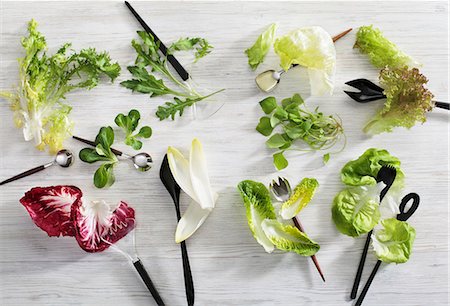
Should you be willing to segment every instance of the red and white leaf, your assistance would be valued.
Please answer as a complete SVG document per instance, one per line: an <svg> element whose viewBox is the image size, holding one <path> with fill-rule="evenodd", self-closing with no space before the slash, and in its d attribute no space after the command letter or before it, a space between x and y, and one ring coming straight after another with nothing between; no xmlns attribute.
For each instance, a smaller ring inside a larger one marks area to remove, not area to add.
<svg viewBox="0 0 450 306"><path fill-rule="evenodd" d="M110 206L104 201L93 201L72 206L72 216L75 226L76 233L75 237L82 249L88 252L99 252L104 250L125 236L135 228L135 211L124 202L120 202L116 209L112 210Z"/></svg>
<svg viewBox="0 0 450 306"><path fill-rule="evenodd" d="M36 187L25 193L25 196L20 199L21 204L25 207L35 224L50 236L75 236L75 228L71 218L71 210L72 204L80 205L81 201L82 193L80 189L74 186L63 186L42 187Z"/></svg>

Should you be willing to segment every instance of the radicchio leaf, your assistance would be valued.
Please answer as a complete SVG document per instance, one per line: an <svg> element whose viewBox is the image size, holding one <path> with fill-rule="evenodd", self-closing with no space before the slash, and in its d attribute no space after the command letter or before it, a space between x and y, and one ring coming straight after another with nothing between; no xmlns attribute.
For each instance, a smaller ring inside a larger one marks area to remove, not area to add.
<svg viewBox="0 0 450 306"><path fill-rule="evenodd" d="M75 225L75 237L81 248L87 252L100 252L106 249L112 244L116 242L125 236L135 228L135 211L124 202L120 202L116 209L112 210L110 206L104 201L91 201L72 206L72 218Z"/></svg>
<svg viewBox="0 0 450 306"><path fill-rule="evenodd" d="M82 194L81 190L74 186L52 186L50 187L36 187L27 192L20 200L21 204L25 207L35 224L50 236L75 236L75 228L71 218L71 205L77 206L81 205L81 200Z"/></svg>

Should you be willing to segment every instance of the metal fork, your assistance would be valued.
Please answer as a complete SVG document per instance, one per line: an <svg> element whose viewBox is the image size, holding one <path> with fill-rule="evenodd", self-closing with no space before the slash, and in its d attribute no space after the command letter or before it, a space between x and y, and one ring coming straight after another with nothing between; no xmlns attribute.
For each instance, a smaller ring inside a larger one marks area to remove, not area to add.
<svg viewBox="0 0 450 306"><path fill-rule="evenodd" d="M282 177L278 177L278 183L273 179L269 186L271 193L277 201L284 202L288 200L292 194L292 190L288 180ZM312 255L311 258L313 262L323 281L325 282L324 275L322 271L315 255ZM292 220L297 228L304 233L304 228L296 216Z"/></svg>

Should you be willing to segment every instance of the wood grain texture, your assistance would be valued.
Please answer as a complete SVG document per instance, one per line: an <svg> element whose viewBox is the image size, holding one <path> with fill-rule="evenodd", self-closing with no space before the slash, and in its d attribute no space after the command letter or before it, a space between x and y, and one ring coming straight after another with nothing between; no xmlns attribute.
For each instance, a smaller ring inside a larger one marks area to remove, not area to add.
<svg viewBox="0 0 450 306"><path fill-rule="evenodd" d="M191 69L188 56L179 56L201 87L210 89L227 88L220 98L225 104L217 114L207 120L191 121L187 115L183 120L159 122L154 115L156 107L165 100L132 93L117 84L130 76L124 68L136 58L130 44L140 26L121 2L1 2L0 72L0 89L8 89L18 81L17 59L23 54L19 38L25 34L27 21L35 17L47 39L50 51L55 51L63 42L70 41L75 49L90 46L110 51L112 58L119 61L124 71L115 84L102 84L91 91L76 91L66 97L73 107L72 117L76 124L73 134L92 139L101 125L112 124L115 114L136 108L141 111L144 123L153 126L153 137L142 148L154 156L155 168L146 173L135 172L130 164L123 162L117 168L117 183L108 190L96 190L91 183L95 167L78 161L69 169L53 167L34 176L0 187L0 305L152 305L152 299L130 264L120 255L110 250L99 254L85 254L73 239L49 238L33 224L18 200L30 188L37 185L72 184L80 187L88 199L103 198L113 203L124 199L136 208L139 225L136 231L139 255L168 305L185 305L181 253L173 238L176 222L175 210L158 177L159 167L168 144L187 149L193 137L199 136L205 147L212 183L220 195L216 208L202 228L187 242L196 290L196 305L352 305L348 298L365 238L351 239L338 233L331 219L330 207L333 197L342 187L338 173L344 163L371 147L385 148L401 159L406 178L405 193L414 191L421 195L421 206L409 222L416 228L417 236L411 261L402 265L383 265L371 287L364 305L448 305L448 173L449 113L438 109L428 115L428 122L408 130L398 129L393 133L367 138L360 129L381 104L361 105L352 102L342 91L346 81L360 77L376 80L377 72L363 55L352 49L355 31L336 43L338 57L335 95L330 98L313 98L307 102L312 108L318 104L325 113L340 114L349 140L344 153L332 157L328 165L321 167L321 154L287 155L291 165L281 173L295 182L306 176L316 177L321 185L314 202L301 213L301 220L311 237L320 243L321 249L317 255L327 280L324 285L309 259L282 253L266 254L250 234L236 186L241 179L256 179L267 183L277 175L272 164L271 151L265 148L264 138L253 130L261 114L257 101L266 96L254 86L254 78L258 72L278 66L273 51L255 73L249 70L243 52L269 23L279 21L279 35L301 26L320 25L333 35L349 28L374 23L403 50L424 64L422 70L430 80L429 87L438 100L448 101L448 2L137 2L132 4L164 42L170 42L182 36L204 36L216 47L211 54ZM0 180L52 159L48 154L35 150L31 143L24 143L20 130L15 128L6 101L0 101ZM307 94L296 73L288 73L273 95L279 98L287 97L298 91ZM366 280L376 259L371 252L362 280ZM66 147L76 152L84 146L68 139ZM119 144L117 148L129 152L129 148Z"/></svg>

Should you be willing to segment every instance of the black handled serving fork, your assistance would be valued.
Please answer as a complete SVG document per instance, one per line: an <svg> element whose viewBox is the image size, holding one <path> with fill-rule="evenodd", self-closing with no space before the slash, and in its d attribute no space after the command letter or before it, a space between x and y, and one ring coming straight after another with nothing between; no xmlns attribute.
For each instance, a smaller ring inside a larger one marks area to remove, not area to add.
<svg viewBox="0 0 450 306"><path fill-rule="evenodd" d="M372 82L366 79L357 79L346 82L345 84L349 86L359 90L359 92L356 92L344 90L345 93L349 96L355 101L359 103L366 103L386 98L384 93L384 89ZM435 107L436 107L448 110L450 109L450 104L445 102L433 101Z"/></svg>

